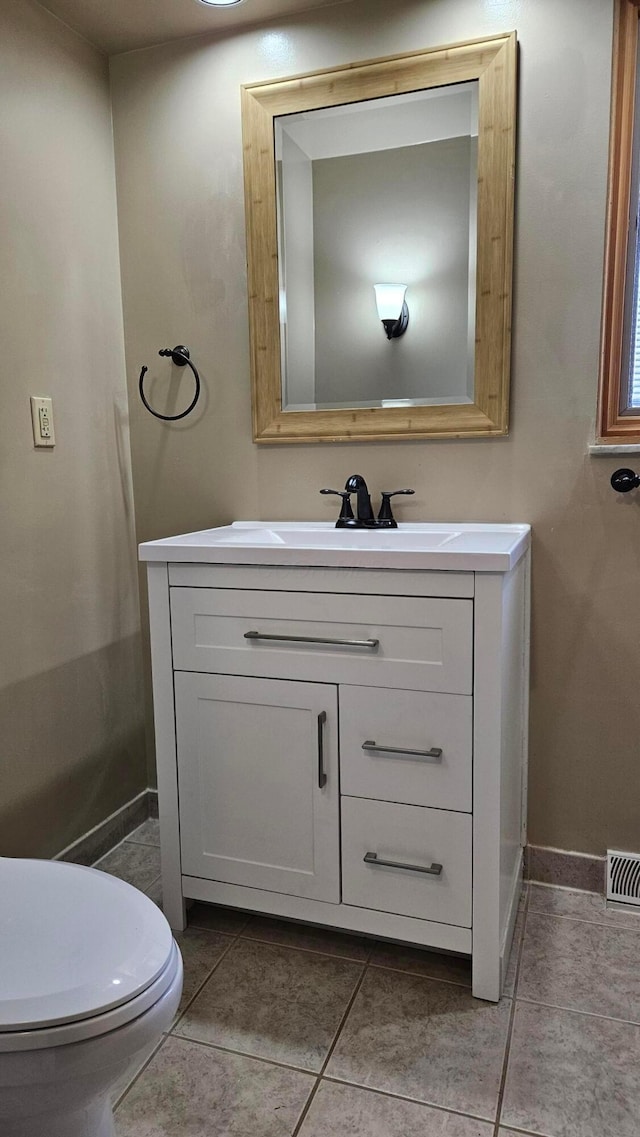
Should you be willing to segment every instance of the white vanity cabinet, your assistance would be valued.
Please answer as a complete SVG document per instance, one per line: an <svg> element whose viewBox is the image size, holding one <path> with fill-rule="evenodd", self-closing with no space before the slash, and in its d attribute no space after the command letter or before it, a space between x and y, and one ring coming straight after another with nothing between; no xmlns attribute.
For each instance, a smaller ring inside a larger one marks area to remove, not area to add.
<svg viewBox="0 0 640 1137"><path fill-rule="evenodd" d="M520 540L503 560L484 560L488 568L456 569L385 567L337 563L321 552L281 556L267 549L232 547L177 538L140 547L148 565L153 675L165 911L174 929L184 927L184 901L191 898L472 955L474 995L494 1001L501 991L520 892L524 835L528 661L529 528L497 525L494 530L519 530Z"/></svg>

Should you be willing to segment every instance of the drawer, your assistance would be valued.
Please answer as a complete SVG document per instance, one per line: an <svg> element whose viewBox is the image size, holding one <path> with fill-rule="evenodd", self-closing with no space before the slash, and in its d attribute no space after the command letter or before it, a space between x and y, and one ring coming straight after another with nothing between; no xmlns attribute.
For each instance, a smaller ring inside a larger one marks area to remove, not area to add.
<svg viewBox="0 0 640 1137"><path fill-rule="evenodd" d="M470 693L472 681L472 622L473 604L472 600L314 593L293 593L235 589L171 588L173 660L175 670L227 673L337 683L352 683L404 689Z"/></svg>
<svg viewBox="0 0 640 1137"><path fill-rule="evenodd" d="M344 795L468 812L472 810L472 696L394 690L345 685L340 687L340 725L341 787Z"/></svg>
<svg viewBox="0 0 640 1137"><path fill-rule="evenodd" d="M472 819L470 815L407 805L342 797L342 900L346 904L471 928L472 900ZM439 866L441 871L431 874L419 870ZM376 853L377 862L369 863L364 858ZM395 866L382 865L382 861L396 862Z"/></svg>

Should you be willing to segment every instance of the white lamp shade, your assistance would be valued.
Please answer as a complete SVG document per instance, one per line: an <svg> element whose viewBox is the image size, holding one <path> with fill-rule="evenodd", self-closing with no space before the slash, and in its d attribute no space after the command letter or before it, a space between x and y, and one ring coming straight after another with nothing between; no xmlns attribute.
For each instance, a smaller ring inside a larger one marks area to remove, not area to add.
<svg viewBox="0 0 640 1137"><path fill-rule="evenodd" d="M374 285L379 320L398 320L402 311L407 285L403 284L382 283Z"/></svg>

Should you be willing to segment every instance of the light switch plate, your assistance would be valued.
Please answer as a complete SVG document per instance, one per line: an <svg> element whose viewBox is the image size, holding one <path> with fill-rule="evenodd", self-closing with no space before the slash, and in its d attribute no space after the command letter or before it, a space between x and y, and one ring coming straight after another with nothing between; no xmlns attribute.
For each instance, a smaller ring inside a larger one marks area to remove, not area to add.
<svg viewBox="0 0 640 1137"><path fill-rule="evenodd" d="M30 396L33 435L35 447L53 447L55 443L55 437L53 419L52 399L50 397Z"/></svg>

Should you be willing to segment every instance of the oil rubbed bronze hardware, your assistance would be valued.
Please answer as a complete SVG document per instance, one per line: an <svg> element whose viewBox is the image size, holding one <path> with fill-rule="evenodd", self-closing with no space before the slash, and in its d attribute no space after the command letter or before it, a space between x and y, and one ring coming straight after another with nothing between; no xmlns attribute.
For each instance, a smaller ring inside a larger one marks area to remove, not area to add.
<svg viewBox="0 0 640 1137"><path fill-rule="evenodd" d="M177 421L184 418L193 411L199 399L201 384L197 369L190 359L189 349L181 344L172 349L159 349L158 355L165 357L171 357L174 364L179 367L189 366L193 373L195 381L195 391L192 401L184 411L175 415L166 415L154 410L147 401L144 391L144 377L148 370L146 366L142 367L139 379L139 391L140 397L145 407L154 417L166 421Z"/></svg>
<svg viewBox="0 0 640 1137"><path fill-rule="evenodd" d="M319 491L322 495L332 495L339 496L342 500L342 504L341 509L336 527L345 527L339 523L346 522L356 524L350 500L351 495L351 491L347 490L341 491L335 490L328 488L324 488Z"/></svg>
<svg viewBox="0 0 640 1137"><path fill-rule="evenodd" d="M369 491L365 480L360 474L354 474L347 479L344 492L323 487L319 492L324 495L331 494L341 497L342 506L335 528L381 529L398 528L397 522L393 516L390 498L399 495L412 495L416 492L412 489L403 489L392 491L381 491L381 503L377 518L373 513ZM353 513L350 498L354 492L357 496L357 517Z"/></svg>

